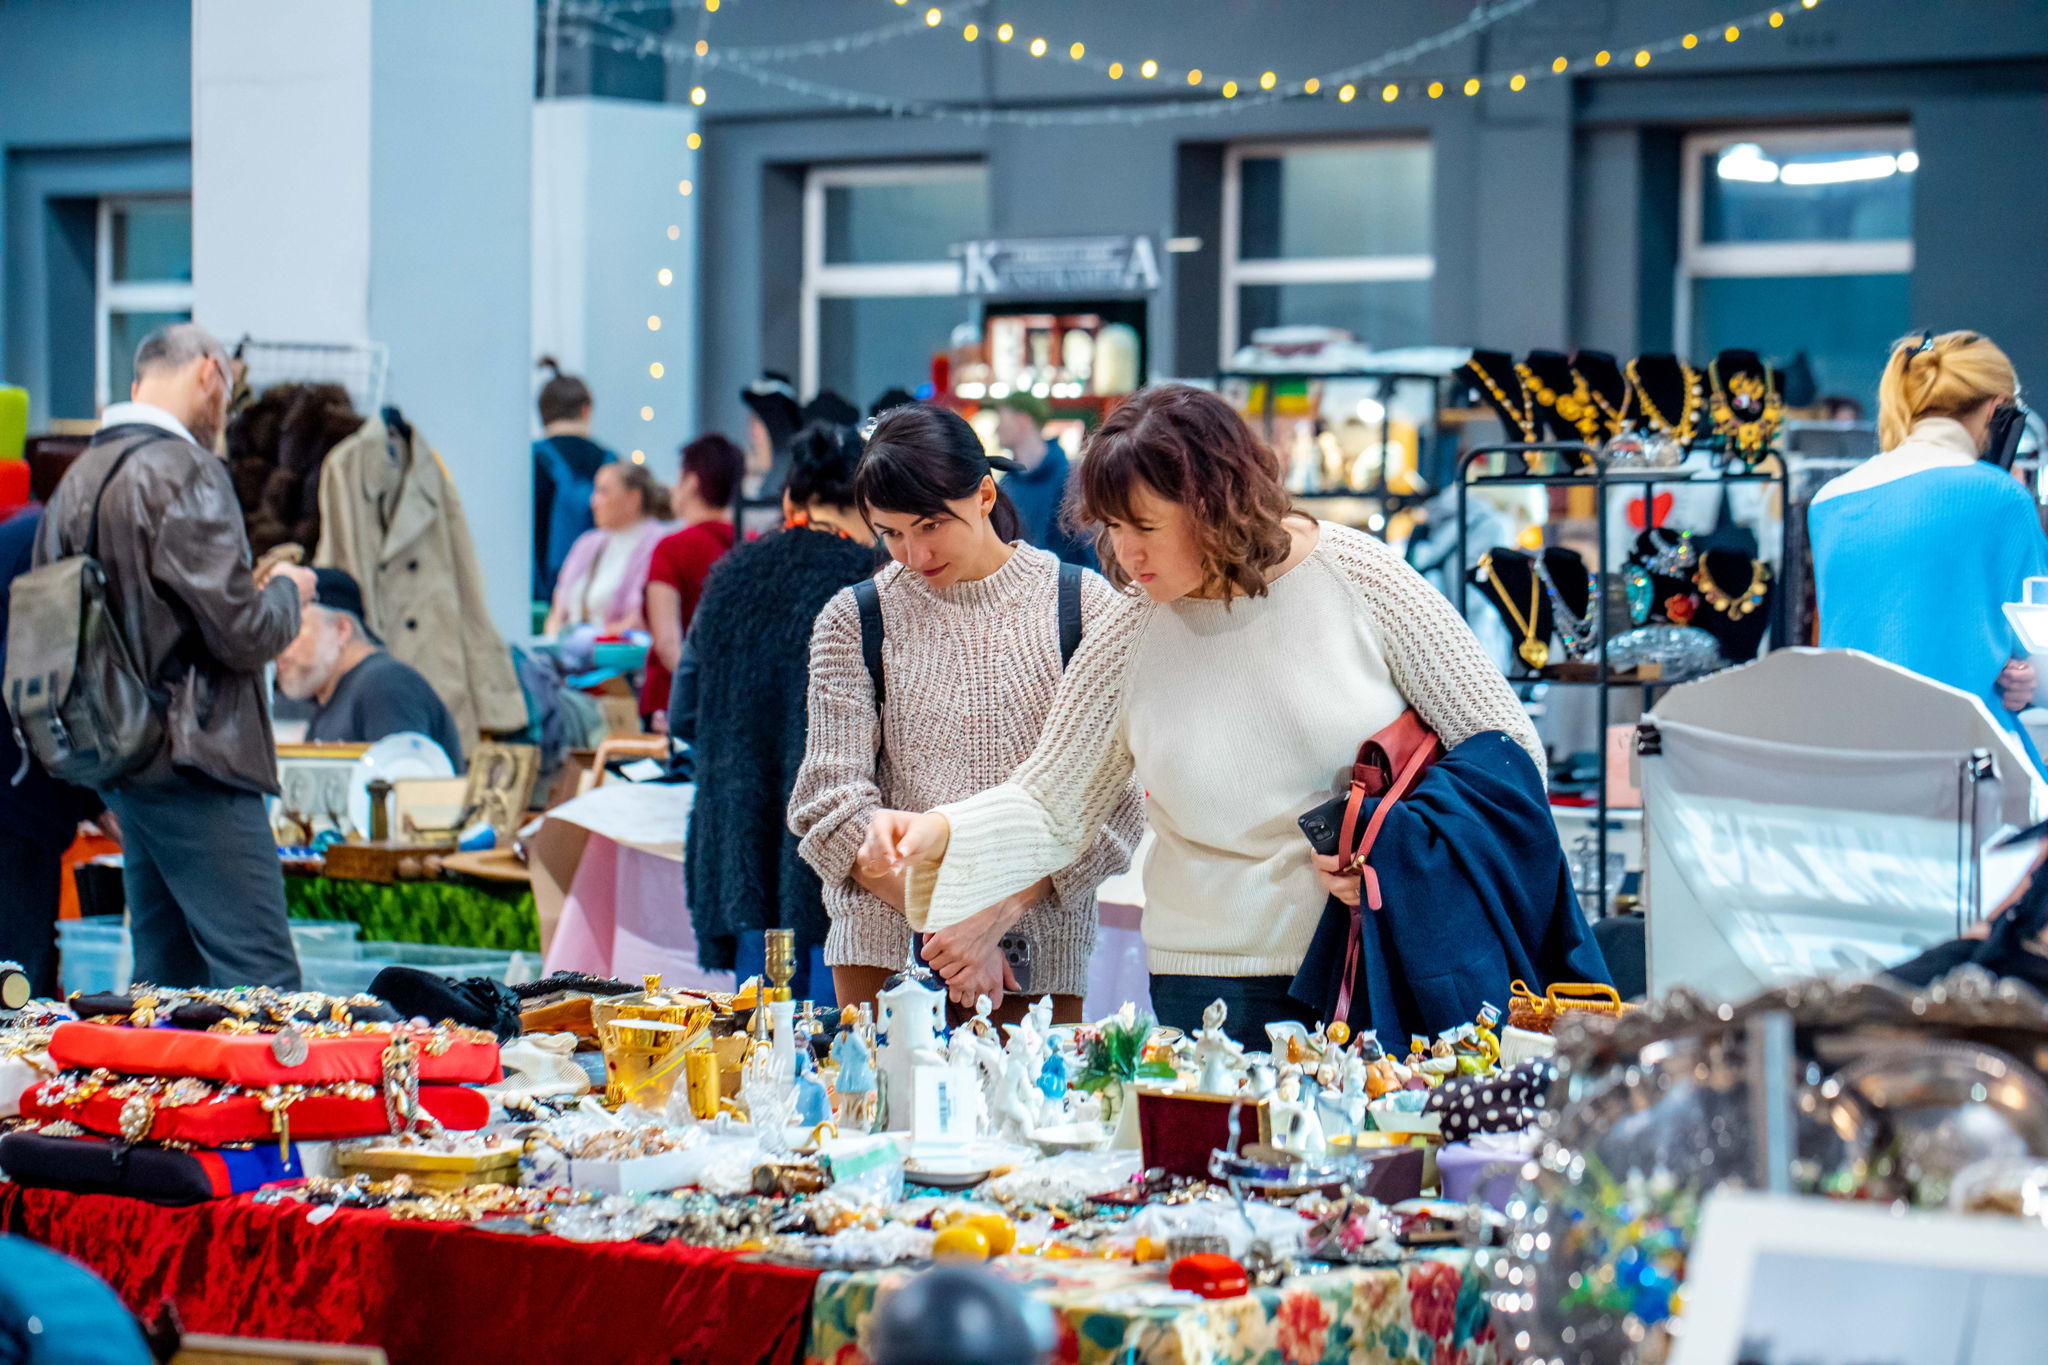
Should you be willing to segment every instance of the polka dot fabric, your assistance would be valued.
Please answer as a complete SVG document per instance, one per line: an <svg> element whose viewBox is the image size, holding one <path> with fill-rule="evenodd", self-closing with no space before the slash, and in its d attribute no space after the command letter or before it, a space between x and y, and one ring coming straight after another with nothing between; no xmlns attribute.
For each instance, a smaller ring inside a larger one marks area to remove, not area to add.
<svg viewBox="0 0 2048 1365"><path fill-rule="evenodd" d="M1448 1142L1465 1142L1476 1134L1520 1132L1534 1126L1547 1104L1548 1094L1558 1074L1554 1058L1528 1060L1490 1076L1461 1076L1450 1079L1430 1093L1424 1111L1440 1115L1443 1138Z"/></svg>

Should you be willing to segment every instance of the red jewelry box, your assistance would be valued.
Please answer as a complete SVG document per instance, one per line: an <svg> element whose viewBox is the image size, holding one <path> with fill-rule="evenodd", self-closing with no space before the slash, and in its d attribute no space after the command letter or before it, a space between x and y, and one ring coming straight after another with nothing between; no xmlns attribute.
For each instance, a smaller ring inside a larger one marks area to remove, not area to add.
<svg viewBox="0 0 2048 1365"><path fill-rule="evenodd" d="M53 1033L49 1054L60 1068L89 1070L102 1068L128 1075L193 1077L247 1086L323 1084L344 1081L380 1082L383 1054L394 1034L376 1032L337 1037L303 1036L304 1060L293 1066L284 1065L273 1045L279 1034L224 1034L165 1027L138 1028L79 1021L60 1024ZM419 1076L423 1081L494 1083L502 1079L498 1043L453 1039L438 1057L427 1050L428 1033L413 1030L418 1041Z"/></svg>
<svg viewBox="0 0 2048 1365"><path fill-rule="evenodd" d="M146 1140L173 1140L210 1148L229 1143L272 1141L278 1134L259 1094L245 1094L223 1100L154 1109ZM390 1131L383 1100L319 1095L305 1097L289 1106L289 1136L301 1141L377 1136ZM123 1137L121 1118L125 1100L102 1092L77 1105L43 1104L43 1086L24 1092L22 1115L46 1122L68 1120L96 1133ZM455 1085L422 1085L418 1090L422 1108L448 1128L468 1131L484 1127L490 1116L490 1100L478 1091Z"/></svg>

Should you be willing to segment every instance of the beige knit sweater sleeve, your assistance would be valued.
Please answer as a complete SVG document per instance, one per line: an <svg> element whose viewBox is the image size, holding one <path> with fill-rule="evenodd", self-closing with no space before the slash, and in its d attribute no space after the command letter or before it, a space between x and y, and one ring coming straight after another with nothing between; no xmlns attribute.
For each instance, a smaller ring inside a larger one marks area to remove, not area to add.
<svg viewBox="0 0 2048 1365"><path fill-rule="evenodd" d="M1039 880L1070 866L1101 835L1105 854L1130 856L1119 830L1134 828L1139 817L1132 782L1133 762L1124 738L1123 706L1129 667L1153 606L1142 599L1117 596L1090 625L1068 666L1033 753L1004 784L967 799L939 807L951 826L950 853L937 867L913 868L906 880L906 914L914 931L932 932L962 921Z"/></svg>
<svg viewBox="0 0 2048 1365"><path fill-rule="evenodd" d="M807 697L807 744L788 807L788 827L799 836L799 854L829 888L841 886L880 907L885 904L851 880L855 859L866 834L870 814L882 806L876 775L882 728L872 685L863 657L858 608L850 588L830 599L813 626Z"/></svg>
<svg viewBox="0 0 2048 1365"><path fill-rule="evenodd" d="M1320 531L1365 615L1378 632L1396 689L1451 749L1474 735L1490 731L1504 732L1529 753L1540 775L1547 772L1547 758L1528 712L1453 604L1383 541L1354 529L1323 523Z"/></svg>

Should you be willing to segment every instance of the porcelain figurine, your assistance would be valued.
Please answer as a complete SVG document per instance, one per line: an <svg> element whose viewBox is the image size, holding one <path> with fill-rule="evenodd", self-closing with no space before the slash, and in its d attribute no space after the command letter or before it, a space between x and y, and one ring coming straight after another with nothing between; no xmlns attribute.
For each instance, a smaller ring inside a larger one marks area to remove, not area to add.
<svg viewBox="0 0 2048 1365"><path fill-rule="evenodd" d="M807 1130L814 1129L832 1118L830 1096L808 1049L798 1052L799 1062L797 1078L794 1120L796 1125Z"/></svg>
<svg viewBox="0 0 2048 1365"><path fill-rule="evenodd" d="M1244 1048L1224 1031L1228 1005L1219 998L1204 1010L1203 1027L1196 1035L1195 1059L1200 1071L1195 1089L1204 1094L1230 1094L1237 1089L1234 1073L1242 1064Z"/></svg>
<svg viewBox="0 0 2048 1365"><path fill-rule="evenodd" d="M928 1061L935 1053L943 1066L940 1038L943 1030L944 992L927 985L919 978L906 974L879 996L881 1044L879 1062L882 1122L887 1129L910 1129L914 1094L913 1071L921 1052Z"/></svg>
<svg viewBox="0 0 2048 1365"><path fill-rule="evenodd" d="M872 1131L875 1124L878 1081L873 1048L856 1016L854 1022L840 1032L831 1045L830 1056L838 1068L836 1087L838 1102L838 1116L835 1121L842 1130L850 1133ZM854 1014L850 1006L845 1013Z"/></svg>
<svg viewBox="0 0 2048 1365"><path fill-rule="evenodd" d="M1303 1078L1297 1069L1290 1066L1280 1079L1276 1093L1268 1103L1273 1146L1299 1159L1312 1160L1327 1153L1327 1138L1313 1098L1304 1098Z"/></svg>

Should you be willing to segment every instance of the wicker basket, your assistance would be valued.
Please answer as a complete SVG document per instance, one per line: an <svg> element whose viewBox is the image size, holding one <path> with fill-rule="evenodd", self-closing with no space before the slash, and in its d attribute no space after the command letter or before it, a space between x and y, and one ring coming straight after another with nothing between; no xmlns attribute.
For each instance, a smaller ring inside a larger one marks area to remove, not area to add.
<svg viewBox="0 0 2048 1365"><path fill-rule="evenodd" d="M1540 997L1521 980L1512 982L1508 1019L1509 1026L1537 1033L1550 1034L1563 1013L1575 1011L1617 1016L1629 1010L1612 985L1585 983L1561 983L1553 985Z"/></svg>

